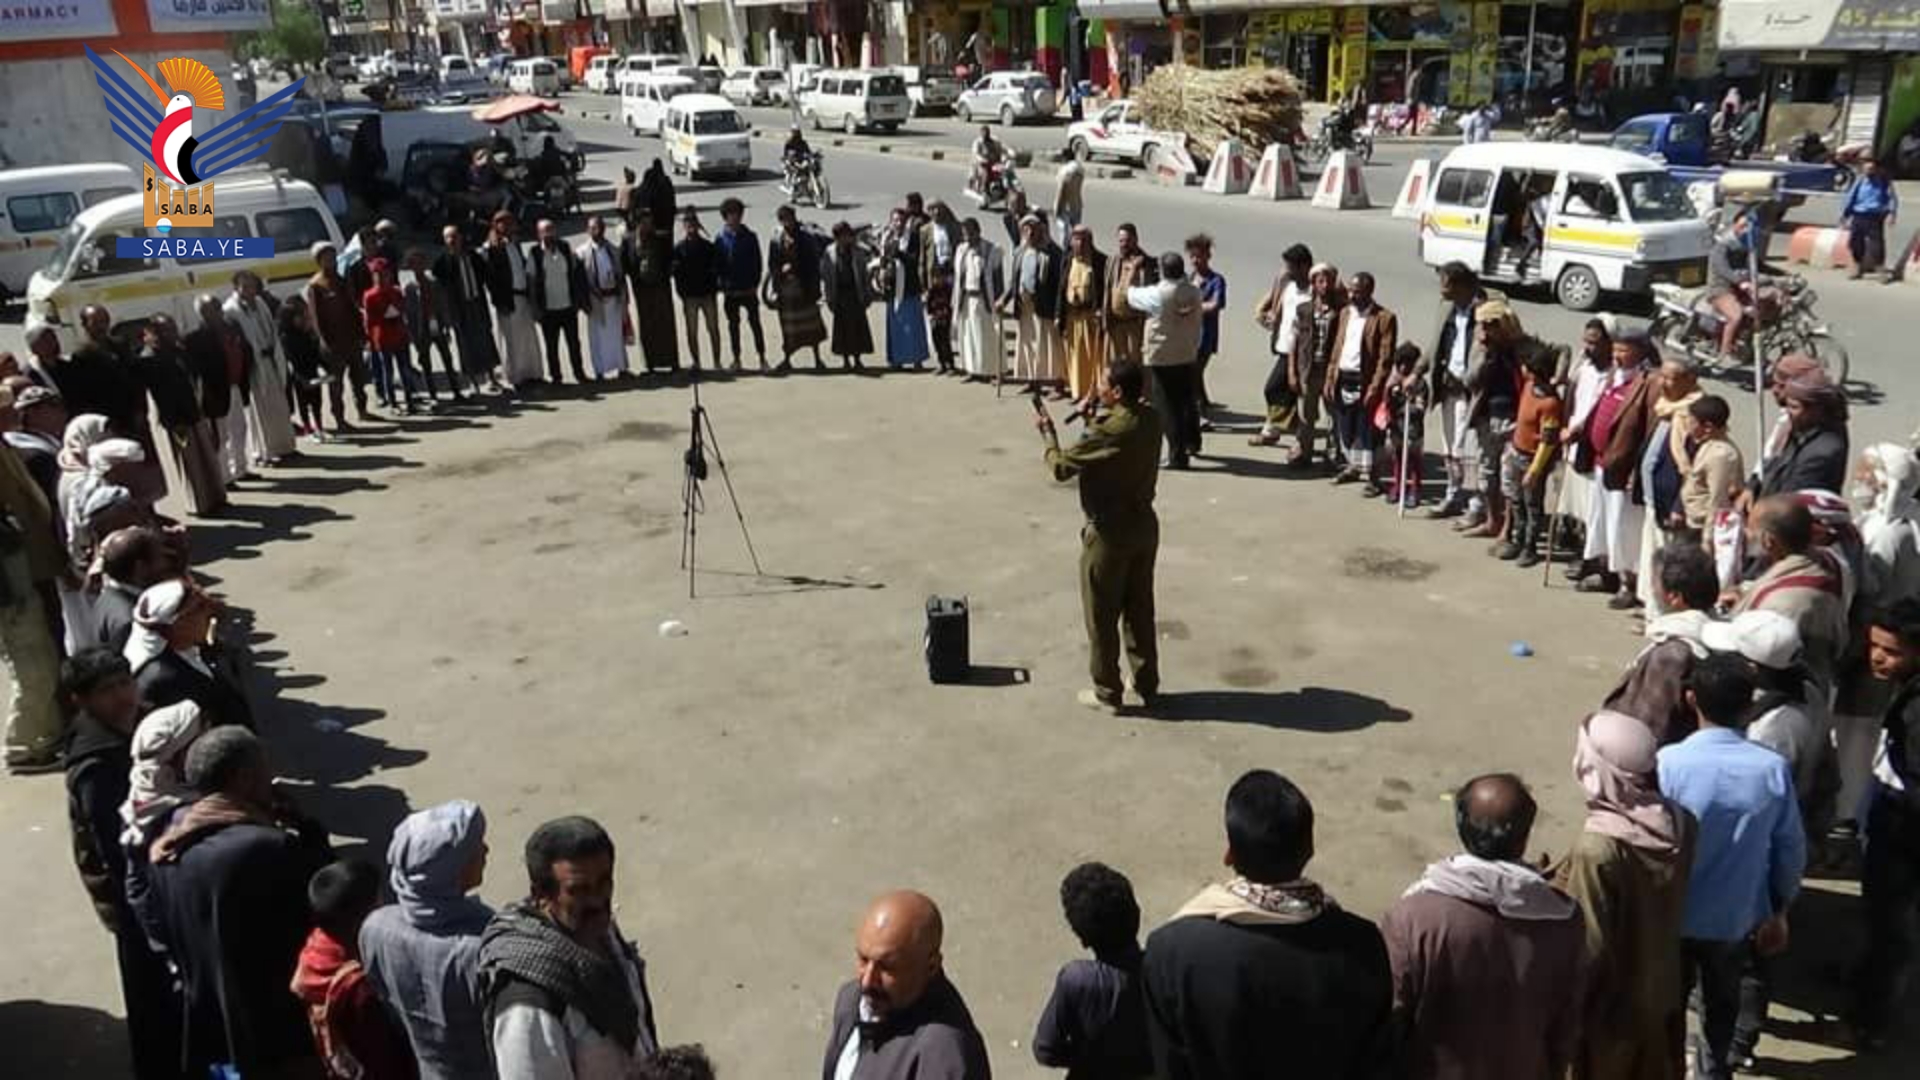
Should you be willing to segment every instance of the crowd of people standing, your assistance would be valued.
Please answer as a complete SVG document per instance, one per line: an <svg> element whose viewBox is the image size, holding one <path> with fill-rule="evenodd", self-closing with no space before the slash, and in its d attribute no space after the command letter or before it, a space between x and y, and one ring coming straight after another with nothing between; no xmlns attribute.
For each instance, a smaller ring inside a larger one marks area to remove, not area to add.
<svg viewBox="0 0 1920 1080"><path fill-rule="evenodd" d="M135 347L100 307L84 311L72 350L50 326L28 329L29 356L0 366L7 545L0 641L13 679L5 747L12 772L65 770L80 874L116 944L136 1076L356 1077L711 1076L703 1052L660 1038L645 961L612 919L614 839L585 817L547 822L525 841L525 899L496 911L473 896L487 875L486 815L471 801L435 805L402 821L379 869L333 856L324 830L278 788L241 679L210 634L220 603L194 582L190 528L162 514L161 440L194 515L219 514L233 485L299 454L297 439L349 432L374 408L413 413L422 400L626 377L633 348L649 373L707 364L742 369L744 323L763 372L825 347L850 371L879 349L888 364L998 383L1010 377L1091 417L1122 405L1164 442L1165 468L1189 467L1216 415L1205 382L1227 296L1204 234L1154 255L1126 223L1103 253L1076 206L1046 213L1017 202L987 224L909 193L872 240L844 222L821 234L784 206L764 247L732 198L714 235L650 175L621 198L619 239L596 217L577 246L542 221L529 245L505 215L476 250L450 227L431 258L377 223L342 251L316 244L313 279L277 302L248 271L197 305L193 329L149 318ZM1911 446L1878 443L1851 459L1845 394L1813 359L1788 356L1771 373L1781 421L1750 460L1729 434L1730 406L1635 326L1595 319L1573 347L1543 342L1462 264L1440 271L1437 329L1428 349L1406 341L1370 273L1343 274L1295 244L1255 310L1272 362L1256 447L1290 445L1287 461L1404 512L1426 504L1425 421L1437 413L1439 493L1427 513L1523 567L1555 558L1579 589L1644 615L1646 646L1570 737L1588 816L1569 855L1544 871L1526 858L1537 806L1520 778L1496 773L1466 782L1453 805L1463 851L1428 868L1377 924L1345 911L1308 879L1313 807L1297 785L1258 769L1232 786L1224 812L1232 878L1203 891L1139 944L1140 910L1125 876L1101 863L1075 867L1060 888L1067 922L1093 956L1063 968L1031 1046L1039 1061L1085 1076L1256 1077L1288 1061L1310 1076L1677 1078L1687 1072L1687 987L1699 988L1691 1072L1721 1078L1756 1053L1773 959L1790 946L1789 913L1807 868L1862 858L1867 936L1851 1018L1863 1048L1887 1040L1914 955L1920 848L1920 469ZM835 1001L823 1078L987 1077L989 1051L942 965L940 909L923 894L878 898L856 931L857 974ZM1094 705L1120 703L1117 631L1096 648ZM769 364L761 306L775 309L780 361ZM1151 705L1159 670L1135 664L1136 688ZM1151 492L1154 462L1129 462Z"/></svg>

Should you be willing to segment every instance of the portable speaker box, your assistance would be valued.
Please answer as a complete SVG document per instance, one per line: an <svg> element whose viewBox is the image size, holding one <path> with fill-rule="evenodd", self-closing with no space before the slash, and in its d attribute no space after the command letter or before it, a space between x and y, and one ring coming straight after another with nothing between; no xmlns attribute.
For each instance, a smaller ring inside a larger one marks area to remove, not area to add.
<svg viewBox="0 0 1920 1080"><path fill-rule="evenodd" d="M924 646L929 678L933 683L952 683L965 681L970 673L968 602L965 598L945 598L931 595L926 601L926 625Z"/></svg>

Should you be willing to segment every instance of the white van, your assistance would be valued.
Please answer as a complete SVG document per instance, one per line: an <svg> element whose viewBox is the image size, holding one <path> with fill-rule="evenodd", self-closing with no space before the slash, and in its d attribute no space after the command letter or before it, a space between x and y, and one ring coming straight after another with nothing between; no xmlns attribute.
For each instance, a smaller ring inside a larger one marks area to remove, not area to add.
<svg viewBox="0 0 1920 1080"><path fill-rule="evenodd" d="M386 160L385 178L400 184L409 147L420 142L471 144L491 139L497 129L511 142L516 158L528 162L542 154L546 140L551 138L561 152L573 158L579 154L575 135L549 112L527 113L496 125L475 119L471 106L435 106L415 109L377 112L361 118L354 132L354 141L378 139Z"/></svg>
<svg viewBox="0 0 1920 1080"><path fill-rule="evenodd" d="M144 227L143 196L138 193L115 197L84 211L68 226L48 263L31 277L27 290L29 319L71 326L85 306L102 303L120 326L137 325L156 312L169 314L184 326L195 325L194 302L201 293L223 294L230 290L232 274L244 268L258 273L277 296L292 295L315 270L310 245L322 239L344 247L343 236L320 194L309 184L258 173L243 179L219 179L212 235L272 237L276 255L270 260L194 260L118 258L115 239L157 236ZM192 232L182 230L173 239L191 238Z"/></svg>
<svg viewBox="0 0 1920 1080"><path fill-rule="evenodd" d="M622 102L622 120L631 134L663 134L669 102L676 96L697 93L697 85L685 77L656 75L651 73L628 73L621 84Z"/></svg>
<svg viewBox="0 0 1920 1080"><path fill-rule="evenodd" d="M668 108L662 136L666 146L669 167L676 171L684 171L696 179L705 174L727 174L744 178L751 169L750 127L728 100L712 94L682 94L672 100Z"/></svg>
<svg viewBox="0 0 1920 1080"><path fill-rule="evenodd" d="M600 93L612 93L617 87L615 79L622 58L615 54L606 53L592 57L587 66L583 80L585 88L589 91Z"/></svg>
<svg viewBox="0 0 1920 1080"><path fill-rule="evenodd" d="M904 78L896 71L864 69L821 72L813 90L802 95L802 116L817 130L826 127L838 127L850 135L860 129L897 130L909 116L911 105Z"/></svg>
<svg viewBox="0 0 1920 1080"><path fill-rule="evenodd" d="M1595 309L1606 293L1648 294L1656 281L1689 286L1704 285L1711 234L1682 184L1651 159L1611 148L1553 143L1481 143L1454 148L1436 168L1418 222L1422 261L1435 268L1456 260L1480 272L1483 281L1551 286L1559 303L1581 312ZM1526 239L1535 205L1546 211L1544 236L1539 254L1530 254Z"/></svg>
<svg viewBox="0 0 1920 1080"><path fill-rule="evenodd" d="M508 84L509 91L544 96L557 96L562 89L558 66L552 60L545 58L515 60L509 69Z"/></svg>
<svg viewBox="0 0 1920 1080"><path fill-rule="evenodd" d="M0 171L0 303L23 293L32 274L46 263L64 230L83 210L115 197L140 191L140 182L133 168L122 164L103 163L30 168Z"/></svg>

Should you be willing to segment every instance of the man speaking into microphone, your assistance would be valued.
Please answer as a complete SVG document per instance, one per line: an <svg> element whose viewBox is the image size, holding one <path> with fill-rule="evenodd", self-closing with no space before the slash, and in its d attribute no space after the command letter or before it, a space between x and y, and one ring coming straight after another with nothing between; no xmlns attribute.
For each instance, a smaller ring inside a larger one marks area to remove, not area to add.
<svg viewBox="0 0 1920 1080"><path fill-rule="evenodd" d="M1045 461L1057 482L1079 477L1079 499L1087 519L1082 531L1080 587L1089 642L1092 688L1080 691L1078 699L1086 707L1114 712L1124 705L1119 663L1123 630L1134 690L1144 707L1152 708L1160 686L1152 584L1160 530L1153 506L1163 426L1160 415L1144 401L1146 372L1140 363L1122 360L1110 364L1100 400L1109 411L1072 448L1061 449L1055 427L1043 404L1035 398L1036 424L1045 441Z"/></svg>

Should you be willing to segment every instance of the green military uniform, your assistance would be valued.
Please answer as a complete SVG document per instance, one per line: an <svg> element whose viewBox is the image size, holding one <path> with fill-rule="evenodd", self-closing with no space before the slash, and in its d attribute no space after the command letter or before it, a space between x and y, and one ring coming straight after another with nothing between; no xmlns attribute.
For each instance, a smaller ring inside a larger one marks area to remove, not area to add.
<svg viewBox="0 0 1920 1080"><path fill-rule="evenodd" d="M1082 533L1080 584L1090 651L1090 672L1096 693L1105 704L1118 706L1123 692L1119 669L1122 627L1136 692L1149 699L1159 688L1153 590L1153 575L1160 530L1153 506L1162 431L1161 417L1145 403L1121 403L1072 447L1063 451L1049 428L1045 459L1056 481L1079 477L1079 496L1087 521Z"/></svg>

